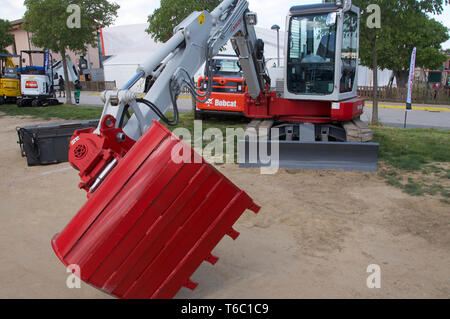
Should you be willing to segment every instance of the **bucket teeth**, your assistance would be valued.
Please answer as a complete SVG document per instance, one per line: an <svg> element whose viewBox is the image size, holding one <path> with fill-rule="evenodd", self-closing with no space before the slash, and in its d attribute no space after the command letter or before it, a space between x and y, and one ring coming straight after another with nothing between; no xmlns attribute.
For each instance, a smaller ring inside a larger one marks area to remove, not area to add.
<svg viewBox="0 0 450 319"><path fill-rule="evenodd" d="M254 203L248 208L256 214L258 214L261 208L261 207L257 205Z"/></svg>
<svg viewBox="0 0 450 319"><path fill-rule="evenodd" d="M233 239L234 240L236 240L240 234L239 232L232 228L227 232L227 235Z"/></svg>
<svg viewBox="0 0 450 319"><path fill-rule="evenodd" d="M211 265L215 265L218 262L219 258L211 254L209 254L206 259L206 261L210 263Z"/></svg>
<svg viewBox="0 0 450 319"><path fill-rule="evenodd" d="M197 288L198 284L198 283L191 280L189 280L184 284L184 288L185 287L193 291Z"/></svg>

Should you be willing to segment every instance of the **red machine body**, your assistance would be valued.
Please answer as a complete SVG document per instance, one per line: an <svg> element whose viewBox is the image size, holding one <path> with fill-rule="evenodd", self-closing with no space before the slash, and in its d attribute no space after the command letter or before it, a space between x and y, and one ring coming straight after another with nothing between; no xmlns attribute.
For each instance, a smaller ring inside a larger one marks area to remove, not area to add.
<svg viewBox="0 0 450 319"><path fill-rule="evenodd" d="M94 128L75 131L70 141L69 158L70 165L81 172L79 174L81 180L79 187L88 191L99 175L113 159L117 160L123 157L131 148L134 145L135 141L127 137L120 128L115 128L116 119L113 116L107 115L102 120L100 128L100 135L93 134ZM119 143L117 139L117 134L123 134L124 140Z"/></svg>
<svg viewBox="0 0 450 319"><path fill-rule="evenodd" d="M258 118L275 119L279 121L296 122L321 123L342 122L349 121L362 115L365 102L363 98L357 97L339 102L306 100L291 100L277 97L276 92L267 90L256 100L252 99L248 94L244 79L232 77L213 77L213 90L208 101L203 103L197 102L197 109L201 111L215 112L241 112L245 117L252 118ZM198 81L198 86L201 87L205 81L205 77L200 77Z"/></svg>
<svg viewBox="0 0 450 319"><path fill-rule="evenodd" d="M363 111L365 99L357 97L351 99L338 102L324 101L300 100L290 100L276 97L276 92L272 92L261 94L260 99L254 100L247 94L244 111L245 116L251 118L273 118L282 121L297 122L320 123L328 123L336 121L340 122L349 121L361 115Z"/></svg>
<svg viewBox="0 0 450 319"><path fill-rule="evenodd" d="M244 112L247 99L246 95L247 89L244 78L228 77L213 77L213 88L209 99L204 103L197 102L197 109L201 110L210 111L241 112ZM203 76L199 78L198 83L199 87L204 83L205 79Z"/></svg>
<svg viewBox="0 0 450 319"><path fill-rule="evenodd" d="M247 208L257 213L259 209L252 199L158 122L154 122L150 129L136 142L124 156L116 152L118 146L108 138L118 132L104 120L102 132L107 135L96 137L92 133L78 132L79 140L71 145L71 162L73 166L81 168L80 177L95 178L94 171L111 155L118 161L116 166L89 198L85 205L63 230L52 239L52 246L59 259L66 265L79 265L81 279L87 283L117 297L124 298L171 298L184 286L194 290L197 284L189 278L204 260L214 264L219 260L210 253L225 234L235 239L239 234L231 227ZM178 161L173 159L173 149L179 146L191 161ZM82 143L87 144L88 151L82 159L74 159L75 149ZM89 150L101 144L110 148Z"/></svg>

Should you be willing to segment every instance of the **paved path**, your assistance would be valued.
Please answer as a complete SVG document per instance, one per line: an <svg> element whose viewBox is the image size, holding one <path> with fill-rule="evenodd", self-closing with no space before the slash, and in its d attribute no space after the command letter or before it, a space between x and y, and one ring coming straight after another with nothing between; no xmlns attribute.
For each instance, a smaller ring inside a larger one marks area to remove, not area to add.
<svg viewBox="0 0 450 319"><path fill-rule="evenodd" d="M436 110L414 109L408 112L406 126L408 128L427 128L446 129L450 129L450 108L441 108L440 110ZM390 108L382 107L378 109L379 115L379 120L383 125L388 126L403 127L405 118L405 108ZM366 105L362 119L367 122L372 118L372 107Z"/></svg>

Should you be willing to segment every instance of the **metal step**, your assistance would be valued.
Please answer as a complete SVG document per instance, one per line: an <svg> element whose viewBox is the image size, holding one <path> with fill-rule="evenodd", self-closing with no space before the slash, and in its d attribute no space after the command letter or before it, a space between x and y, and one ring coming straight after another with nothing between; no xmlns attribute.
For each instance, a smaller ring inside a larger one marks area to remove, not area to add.
<svg viewBox="0 0 450 319"><path fill-rule="evenodd" d="M289 141L270 141L251 139L246 139L238 141L238 159L240 167L272 167L296 169L321 170L338 170L353 171L376 172L377 170L379 143L332 142L311 142Z"/></svg>

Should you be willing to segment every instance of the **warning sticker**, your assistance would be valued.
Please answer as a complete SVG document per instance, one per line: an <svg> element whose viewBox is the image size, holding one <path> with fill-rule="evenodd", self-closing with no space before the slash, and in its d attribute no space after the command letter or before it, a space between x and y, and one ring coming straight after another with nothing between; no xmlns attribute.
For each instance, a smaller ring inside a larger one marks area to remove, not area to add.
<svg viewBox="0 0 450 319"><path fill-rule="evenodd" d="M77 137L73 139L70 143L71 146L73 146L80 138L78 135Z"/></svg>
<svg viewBox="0 0 450 319"><path fill-rule="evenodd" d="M199 16L198 21L199 19L199 24L202 25L205 21L205 14L203 13Z"/></svg>

